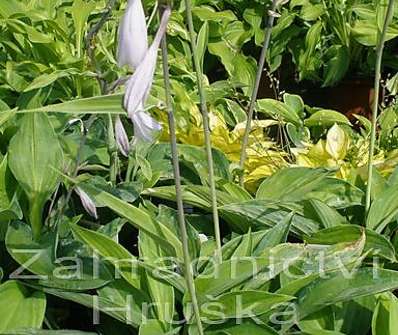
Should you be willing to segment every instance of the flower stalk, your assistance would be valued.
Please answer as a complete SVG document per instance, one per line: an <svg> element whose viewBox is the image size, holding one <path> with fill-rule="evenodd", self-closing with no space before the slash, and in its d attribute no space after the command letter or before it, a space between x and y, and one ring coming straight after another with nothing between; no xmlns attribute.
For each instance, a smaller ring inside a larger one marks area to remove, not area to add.
<svg viewBox="0 0 398 335"><path fill-rule="evenodd" d="M107 115L108 121L107 135L108 139L108 152L110 159L110 168L109 166L110 181L112 185L116 185L117 179L117 170L118 156L118 152L117 145L115 137L113 121L112 116L109 114Z"/></svg>
<svg viewBox="0 0 398 335"><path fill-rule="evenodd" d="M394 10L394 0L389 0L389 1L383 26L381 33L378 30L378 37L376 53L375 78L374 81L374 98L372 106L372 124L370 138L369 154L368 163L368 179L366 192L365 209L367 215L369 211L371 206L372 179L373 175L373 160L375 149L377 126L377 122L379 103L380 88L381 72L383 52L386 39L387 31L389 25L392 19Z"/></svg>
<svg viewBox="0 0 398 335"><path fill-rule="evenodd" d="M184 273L189 293L191 297L195 317L198 330L200 335L204 334L200 316L200 311L196 295L191 259L189 251L188 237L183 205L183 201L181 185L181 181L177 143L175 121L171 93L171 88L168 63L168 55L166 33L161 42L162 61L163 65L163 71L166 100L167 113L168 119L171 149L175 184L179 226L183 248L184 260ZM163 9L161 5L159 9L161 16Z"/></svg>
<svg viewBox="0 0 398 335"><path fill-rule="evenodd" d="M101 94L108 94L108 87L107 83L105 79L103 79L103 74L96 60L95 55L95 41L96 37L101 29L108 20L112 14L112 10L116 4L116 0L109 0L106 7L104 12L101 17L99 21L91 28L86 37L86 45L88 57L91 65L95 72L97 76L97 80L101 90ZM109 114L107 119L108 129L107 128L108 151L110 158L110 164L109 168L110 180L113 185L117 184L116 183L117 173L117 163L118 159L117 152L117 147L116 142L114 137L113 124L112 116Z"/></svg>
<svg viewBox="0 0 398 335"><path fill-rule="evenodd" d="M256 77L255 84L252 93L248 110L247 116L247 120L244 135L242 143L239 166L242 172L239 179L240 184L243 188L244 184L244 169L245 163L247 156L247 149L253 116L255 106L258 94L261 79L264 68L266 58L266 54L268 50L271 38L272 28L274 23L275 15L274 15L278 1L277 0L273 0L271 9L268 14L267 25L265 31L265 38L259 61Z"/></svg>
<svg viewBox="0 0 398 335"><path fill-rule="evenodd" d="M214 168L211 144L211 136L209 124L209 116L203 82L203 77L202 70L197 52L196 36L193 23L192 12L192 7L191 0L185 0L186 12L189 33L195 71L196 75L200 101L200 105L203 121L204 136L208 167L210 192L211 197L213 220L216 245L215 258L218 263L222 263L221 235L218 212L218 208L214 172Z"/></svg>

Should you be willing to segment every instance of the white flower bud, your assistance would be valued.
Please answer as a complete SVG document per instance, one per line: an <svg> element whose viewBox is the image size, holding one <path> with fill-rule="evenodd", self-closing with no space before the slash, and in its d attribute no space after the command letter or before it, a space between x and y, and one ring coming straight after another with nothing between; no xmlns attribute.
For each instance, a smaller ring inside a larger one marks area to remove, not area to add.
<svg viewBox="0 0 398 335"><path fill-rule="evenodd" d="M78 195L84 208L87 212L90 215L96 219L98 219L98 217L95 203L93 201L86 192L84 192L81 188L77 187L76 186L75 191Z"/></svg>
<svg viewBox="0 0 398 335"><path fill-rule="evenodd" d="M145 16L141 0L129 0L127 7L120 24L118 38L118 47L117 54L118 64L120 67L127 65L133 68L137 68L145 56L148 49L148 40Z"/></svg>
<svg viewBox="0 0 398 335"><path fill-rule="evenodd" d="M129 139L119 116L118 115L115 121L115 136L117 145L120 151L123 155L127 157L130 149Z"/></svg>

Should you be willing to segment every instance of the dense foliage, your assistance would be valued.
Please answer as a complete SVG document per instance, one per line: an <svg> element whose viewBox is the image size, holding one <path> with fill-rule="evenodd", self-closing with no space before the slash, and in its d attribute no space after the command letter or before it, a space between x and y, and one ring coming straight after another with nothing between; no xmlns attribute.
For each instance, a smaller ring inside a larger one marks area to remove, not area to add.
<svg viewBox="0 0 398 335"><path fill-rule="evenodd" d="M310 106L298 93L319 86L332 87L350 78L373 78L378 46L386 19L387 0L303 0L279 1L273 12L269 1L196 0L192 9L197 48L191 48L184 1L175 1L167 30L167 51L182 182L182 191L196 295L205 334L308 334L384 335L398 333L398 299L394 293L398 286L397 254L398 242L398 103L398 5L387 28L375 155L368 156L372 125L366 115L346 115L325 105ZM130 69L117 66L117 30L128 1L82 0L6 0L0 6L0 334L141 334L200 334L195 317L195 305L186 282L184 246L179 221L164 78L160 56L150 96L144 109L164 126L153 141L139 141L123 107L123 96ZM199 57L209 113L218 212L222 237L222 263L217 262L208 166L204 146L203 121L192 53ZM269 16L275 16L262 84L263 94L257 100L243 170L239 165L251 93L255 86L257 64ZM159 25L157 0L143 1L151 41ZM114 128L120 118L130 140L129 152L124 156ZM365 207L366 186L371 182L371 209ZM368 176L368 164L373 164L372 176Z"/></svg>

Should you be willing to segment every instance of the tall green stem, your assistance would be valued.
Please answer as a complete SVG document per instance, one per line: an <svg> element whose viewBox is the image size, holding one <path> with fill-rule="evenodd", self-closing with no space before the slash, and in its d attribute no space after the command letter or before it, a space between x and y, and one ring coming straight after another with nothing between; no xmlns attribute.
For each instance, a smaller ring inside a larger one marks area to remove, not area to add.
<svg viewBox="0 0 398 335"><path fill-rule="evenodd" d="M113 186L114 184L115 186L117 179L117 170L118 152L114 131L113 124L113 120L111 114L107 114L108 120L108 127L107 131L108 139L108 151L110 159L110 168L109 166L110 180Z"/></svg>
<svg viewBox="0 0 398 335"><path fill-rule="evenodd" d="M368 213L371 205L372 178L373 176L373 159L375 148L377 125L378 109L380 89L381 71L383 53L386 37L388 26L391 21L393 16L394 0L389 0L388 6L384 23L382 31L380 35L378 34L379 39L378 40L376 58L375 74L374 87L374 100L372 106L372 125L371 129L370 142L368 164L368 180L366 194L366 200L365 205L366 213Z"/></svg>
<svg viewBox="0 0 398 335"><path fill-rule="evenodd" d="M31 225L32 230L32 234L35 241L38 241L41 235L42 225L42 213L44 205L44 200L43 202L40 196L33 196L29 201L30 206L29 209L29 221Z"/></svg>
<svg viewBox="0 0 398 335"><path fill-rule="evenodd" d="M239 166L242 172L240 179L240 185L243 186L244 182L244 167L247 156L247 149L253 116L255 106L259 89L261 79L264 68L266 58L266 54L268 49L271 37L272 28L274 23L274 15L268 15L268 20L266 29L265 34L265 38L259 61L256 77L255 84L252 93L249 106L246 125L241 149L240 160ZM273 0L271 10L273 12L275 11L276 7L277 0Z"/></svg>
<svg viewBox="0 0 398 335"><path fill-rule="evenodd" d="M197 52L196 36L193 24L191 0L185 0L187 21L189 32L194 65L197 79L197 83L200 99L200 104L203 121L204 136L208 167L210 191L212 206L213 219L216 245L216 251L215 258L218 263L222 263L221 237L218 211L217 196L216 191L212 153L211 144L211 138L209 124L209 116L204 88L203 85L203 77L202 70Z"/></svg>
<svg viewBox="0 0 398 335"><path fill-rule="evenodd" d="M111 16L113 8L116 4L116 0L108 0L106 8L99 21L91 28L87 34L86 39L86 47L89 60L92 67L95 70L97 77L96 76L102 95L107 94L109 89L108 85L104 77L100 67L96 60L95 53L95 39L97 35L101 29ZM117 184L116 183L117 173L117 161L118 157L117 152L117 147L114 135L113 124L112 116L109 113L108 118L108 151L110 158L110 164L109 168L110 180L113 185Z"/></svg>
<svg viewBox="0 0 398 335"><path fill-rule="evenodd" d="M187 285L191 298L195 316L198 329L200 335L204 334L200 316L200 311L196 295L191 259L189 251L188 237L184 213L179 164L179 160L177 144L175 124L172 100L171 95L171 89L168 62L168 56L166 34L161 43L163 67L164 82L166 95L166 100L170 137L174 174L176 193L176 197L178 212L178 218L183 248L184 260L184 269Z"/></svg>

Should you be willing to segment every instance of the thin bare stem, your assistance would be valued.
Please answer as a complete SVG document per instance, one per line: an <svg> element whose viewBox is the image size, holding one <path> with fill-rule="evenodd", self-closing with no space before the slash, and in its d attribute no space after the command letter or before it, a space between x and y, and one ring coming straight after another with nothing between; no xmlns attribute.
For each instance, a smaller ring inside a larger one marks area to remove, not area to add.
<svg viewBox="0 0 398 335"><path fill-rule="evenodd" d="M208 167L210 191L212 206L213 220L216 245L216 249L215 258L218 263L222 262L221 238L218 211L217 196L216 191L212 153L211 144L211 137L209 125L209 116L204 88L203 87L203 76L199 58L196 51L197 49L196 36L193 24L192 11L192 5L190 0L185 0L187 21L189 32L194 65L196 73L198 89L200 98L200 104L203 121L204 136Z"/></svg>
<svg viewBox="0 0 398 335"><path fill-rule="evenodd" d="M114 7L116 3L116 0L109 0L104 12L99 21L91 28L87 34L86 39L86 45L88 57L90 61L91 65L95 71L97 75L97 80L100 86L101 94L107 94L109 90L108 84L105 80L101 70L96 61L95 54L95 39L101 29L111 16ZM113 186L116 184L117 174L117 167L118 155L116 142L114 134L113 126L113 120L111 115L109 113L107 120L108 129L107 130L108 152L110 159L110 164L109 168L110 180Z"/></svg>
<svg viewBox="0 0 398 335"><path fill-rule="evenodd" d="M393 16L394 0L389 0L388 6L384 23L383 28L378 40L376 58L375 74L374 87L374 100L372 106L372 125L370 138L370 142L368 164L368 178L366 194L366 199L365 206L366 214L368 214L371 204L372 181L373 173L373 158L375 150L376 135L377 127L377 122L379 102L380 86L381 74L382 60L384 47L388 26L391 21Z"/></svg>
<svg viewBox="0 0 398 335"><path fill-rule="evenodd" d="M118 150L115 138L114 129L113 119L111 114L108 114L108 127L107 131L108 141L108 153L110 157L110 166L109 170L110 176L110 181L112 185L116 185L117 177Z"/></svg>
<svg viewBox="0 0 398 335"><path fill-rule="evenodd" d="M94 69L97 75L97 79L99 83L101 90L103 94L107 89L107 82L103 79L103 75L96 61L95 56L95 44L94 42L97 35L101 29L111 16L113 9L116 3L116 0L109 0L105 9L105 11L98 22L90 29L86 36L86 43L87 54L91 65Z"/></svg>
<svg viewBox="0 0 398 335"><path fill-rule="evenodd" d="M185 220L183 203L179 162L174 115L171 93L170 77L169 75L168 58L167 43L165 34L161 44L163 67L164 83L165 87L167 111L169 127L170 139L174 172L178 218L183 248L184 260L184 271L188 289L191 298L199 334L204 334L201 320L199 307L196 295L196 291L194 283L193 271L189 249L187 229Z"/></svg>
<svg viewBox="0 0 398 335"><path fill-rule="evenodd" d="M274 23L274 15L272 15L276 8L277 0L273 0L271 9L272 13L268 16L268 20L265 32L265 38L259 61L255 83L252 93L249 106L246 125L244 135L242 142L240 161L239 166L242 172L240 178L240 185L243 186L244 182L244 167L247 156L247 148L249 140L249 136L251 131L251 125L255 106L258 94L261 79L264 68L266 58L266 54L268 49L271 37L272 28Z"/></svg>

